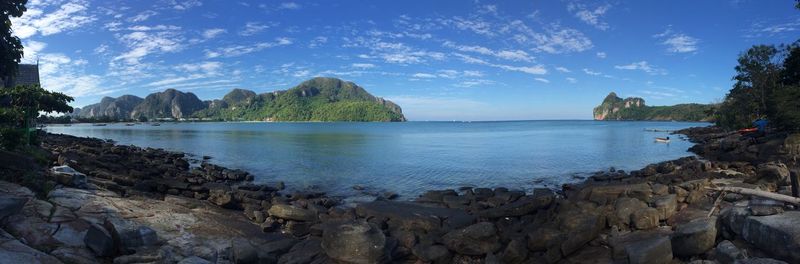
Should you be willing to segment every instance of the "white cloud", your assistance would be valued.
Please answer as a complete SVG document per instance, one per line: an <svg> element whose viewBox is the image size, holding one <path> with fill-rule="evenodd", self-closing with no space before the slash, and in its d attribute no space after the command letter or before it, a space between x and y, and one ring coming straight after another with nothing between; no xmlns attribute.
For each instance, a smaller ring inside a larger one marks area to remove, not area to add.
<svg viewBox="0 0 800 264"><path fill-rule="evenodd" d="M436 75L427 73L416 73L412 75L412 77L417 78L428 79L432 78L436 78Z"/></svg>
<svg viewBox="0 0 800 264"><path fill-rule="evenodd" d="M455 49L459 51L476 53L484 55L488 55L503 59L514 61L519 61L532 62L535 58L526 52L521 50L498 50L496 51L485 47L479 46L472 46L458 45L450 41L446 41L443 45L447 47Z"/></svg>
<svg viewBox="0 0 800 264"><path fill-rule="evenodd" d="M272 42L263 42L250 45L238 45L219 48L215 50L205 50L206 58L229 57L233 57L251 53L274 47L290 45L294 42L290 39L284 37L282 38L278 38Z"/></svg>
<svg viewBox="0 0 800 264"><path fill-rule="evenodd" d="M550 83L550 81L544 78L534 78L534 80L544 83Z"/></svg>
<svg viewBox="0 0 800 264"><path fill-rule="evenodd" d="M319 47L328 42L328 38L323 36L318 36L311 40L308 46L310 48L315 48Z"/></svg>
<svg viewBox="0 0 800 264"><path fill-rule="evenodd" d="M205 39L211 39L216 37L227 32L227 30L219 28L213 28L211 29L206 29L202 34Z"/></svg>
<svg viewBox="0 0 800 264"><path fill-rule="evenodd" d="M259 33L271 27L271 25L266 25L259 22L247 22L245 25L244 29L239 32L239 35L244 36L251 36Z"/></svg>
<svg viewBox="0 0 800 264"><path fill-rule="evenodd" d="M454 84L454 86L458 87L467 88L483 86L489 85L493 85L497 82L491 81L493 80L479 79L470 79L472 80L467 80Z"/></svg>
<svg viewBox="0 0 800 264"><path fill-rule="evenodd" d="M671 53L685 53L694 52L698 50L699 39L686 35L687 34L673 32L671 28L668 28L665 32L658 34L654 35L655 38L662 40L661 44L667 46L667 51Z"/></svg>
<svg viewBox="0 0 800 264"><path fill-rule="evenodd" d="M368 63L353 63L351 66L354 68L366 69L375 68L376 66L376 65Z"/></svg>
<svg viewBox="0 0 800 264"><path fill-rule="evenodd" d="M141 22L145 21L151 17L158 14L157 12L151 10L147 10L147 11L142 12L128 19L129 22Z"/></svg>
<svg viewBox="0 0 800 264"><path fill-rule="evenodd" d="M589 74L587 75L598 76L602 74L602 73L590 70L590 69L589 69L586 68L582 69L584 73Z"/></svg>
<svg viewBox="0 0 800 264"><path fill-rule="evenodd" d="M568 69L564 67L556 67L555 69L558 71L566 73L570 73L571 71Z"/></svg>
<svg viewBox="0 0 800 264"><path fill-rule="evenodd" d="M44 36L51 35L79 28L96 20L94 16L89 15L87 11L89 4L87 1L79 0L75 0L63 4L58 9L51 12L46 12L38 7L44 7L32 3L30 8L20 18L11 18L13 28L15 35L23 39L34 36L38 33Z"/></svg>
<svg viewBox="0 0 800 264"><path fill-rule="evenodd" d="M202 2L198 0L181 0L183 1L177 0L172 0L170 1L170 5L173 9L180 10L186 10L191 8L196 7L202 6Z"/></svg>
<svg viewBox="0 0 800 264"><path fill-rule="evenodd" d="M547 73L546 69L543 65L525 66L515 66L500 64L491 63L478 58L463 54L455 53L454 55L460 58L465 63L484 65L488 66L502 69L510 71L516 71L536 75L542 75Z"/></svg>
<svg viewBox="0 0 800 264"><path fill-rule="evenodd" d="M534 44L533 49L539 52L544 52L553 54L557 54L575 52L581 52L592 48L593 45L590 39L585 36L582 32L571 28L564 27L558 24L552 24L546 27L544 33L534 31L520 20L516 20L510 23L508 27L519 32L512 37L517 43L523 45Z"/></svg>
<svg viewBox="0 0 800 264"><path fill-rule="evenodd" d="M151 32L137 31L127 34L121 35L118 37L120 41L124 43L129 49L128 51L120 55L116 56L113 60L122 60L128 64L139 64L141 59L153 53L167 53L176 52L183 49L182 38L174 32L167 31L159 32Z"/></svg>
<svg viewBox="0 0 800 264"><path fill-rule="evenodd" d="M591 9L588 8L582 4L574 3L570 3L568 6L568 11L573 12L575 16L584 22L595 27L596 28L602 30L607 30L610 26L605 22L600 20L610 8L611 6L607 4Z"/></svg>
<svg viewBox="0 0 800 264"><path fill-rule="evenodd" d="M301 7L300 5L294 2L285 2L280 4L279 9L283 9L294 10L300 9Z"/></svg>
<svg viewBox="0 0 800 264"><path fill-rule="evenodd" d="M766 23L768 22L758 22L753 24L744 37L753 38L780 36L789 35L793 32L800 31L800 18L795 18L789 21L775 22Z"/></svg>
<svg viewBox="0 0 800 264"><path fill-rule="evenodd" d="M652 75L666 75L667 71L663 69L651 65L646 61L641 61L639 62L634 62L630 64L626 65L621 65L613 66L617 69L628 70L640 70Z"/></svg>
<svg viewBox="0 0 800 264"><path fill-rule="evenodd" d="M607 56L608 55L604 52L597 52L596 55L598 58L605 59Z"/></svg>
<svg viewBox="0 0 800 264"><path fill-rule="evenodd" d="M188 72L203 72L216 75L221 67L222 67L222 63L218 62L210 61L205 62L190 64L181 64L174 67L177 69L182 70Z"/></svg>
<svg viewBox="0 0 800 264"><path fill-rule="evenodd" d="M564 78L570 83L577 83L577 79L570 77L566 77L568 78Z"/></svg>
<svg viewBox="0 0 800 264"><path fill-rule="evenodd" d="M485 75L480 71L468 70L464 70L466 71L463 71L463 75L467 77L482 77Z"/></svg>

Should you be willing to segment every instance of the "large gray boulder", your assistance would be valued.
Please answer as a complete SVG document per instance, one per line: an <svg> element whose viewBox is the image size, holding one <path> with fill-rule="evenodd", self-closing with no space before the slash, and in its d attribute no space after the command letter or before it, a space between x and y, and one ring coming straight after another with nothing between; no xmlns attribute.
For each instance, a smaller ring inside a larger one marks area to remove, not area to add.
<svg viewBox="0 0 800 264"><path fill-rule="evenodd" d="M633 264L664 264L671 263L673 258L672 246L668 237L657 237L638 241L627 246L625 249L628 259L628 263Z"/></svg>
<svg viewBox="0 0 800 264"><path fill-rule="evenodd" d="M487 222L481 222L462 229L452 231L443 236L442 239L447 248L460 254L467 255L482 255L494 252L500 249L502 245L500 243L496 228L493 223Z"/></svg>
<svg viewBox="0 0 800 264"><path fill-rule="evenodd" d="M467 226L474 222L475 217L468 214L463 210L437 207L428 207L417 203L386 201L377 201L373 202L359 204L356 208L356 212L359 217L381 219L386 220L390 230L406 230L423 231L427 233L435 233L439 232L443 233L453 229L462 228Z"/></svg>
<svg viewBox="0 0 800 264"><path fill-rule="evenodd" d="M13 215L21 211L23 207L27 202L28 198L21 197L12 195L8 195L2 194L4 195L0 195L0 220L1 220L11 215Z"/></svg>
<svg viewBox="0 0 800 264"><path fill-rule="evenodd" d="M114 247L114 240L111 234L103 227L99 225L95 224L91 224L84 239L85 244L96 256L106 257L114 255L116 251Z"/></svg>
<svg viewBox="0 0 800 264"><path fill-rule="evenodd" d="M440 245L423 245L419 244L412 249L412 253L419 258L424 261L432 263L439 264L451 263L452 255L448 249L444 246Z"/></svg>
<svg viewBox="0 0 800 264"><path fill-rule="evenodd" d="M62 166L58 166L51 168L51 173L57 182L64 185L72 187L84 189L88 187L86 175L75 170L68 166L64 165Z"/></svg>
<svg viewBox="0 0 800 264"><path fill-rule="evenodd" d="M115 246L122 254L128 254L136 251L137 248L157 245L159 241L158 237L155 231L148 226L142 225L130 220L117 218L108 218L104 223L104 227L112 236L114 240Z"/></svg>
<svg viewBox="0 0 800 264"><path fill-rule="evenodd" d="M736 215L731 213L730 220L725 222L730 224L729 228L741 236L744 240L757 247L769 253L774 257L787 260L794 263L800 263L800 211L790 211L780 214L765 216L748 216L742 221L736 221Z"/></svg>
<svg viewBox="0 0 800 264"><path fill-rule="evenodd" d="M779 185L783 185L788 183L790 174L789 170L785 164L778 162L769 162L757 165L757 177L758 181L761 181L775 183Z"/></svg>
<svg viewBox="0 0 800 264"><path fill-rule="evenodd" d="M328 225L323 234L322 244L321 245L327 255L332 259L346 263L363 264L387 262L386 238L381 230L375 226L364 221L348 221L340 223Z"/></svg>
<svg viewBox="0 0 800 264"><path fill-rule="evenodd" d="M516 201L494 208L488 209L478 212L478 215L488 218L494 218L507 217L522 216L534 213L538 210L546 208L553 202L555 195L550 189L536 189L533 196L525 196Z"/></svg>
<svg viewBox="0 0 800 264"><path fill-rule="evenodd" d="M682 257L689 257L703 253L714 247L717 233L716 224L716 218L714 217L707 219L697 219L685 224L678 226L672 236L672 249L675 255Z"/></svg>
<svg viewBox="0 0 800 264"><path fill-rule="evenodd" d="M317 220L317 215L313 211L305 209L290 205L280 204L275 204L277 205L272 205L268 211L268 214L271 216L283 219L293 220L300 221L313 221Z"/></svg>

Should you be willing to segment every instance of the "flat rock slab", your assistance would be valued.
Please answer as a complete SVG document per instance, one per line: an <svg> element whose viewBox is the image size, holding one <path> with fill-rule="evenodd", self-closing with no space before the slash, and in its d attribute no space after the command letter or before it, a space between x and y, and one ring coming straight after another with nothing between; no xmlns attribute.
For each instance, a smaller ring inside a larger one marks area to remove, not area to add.
<svg viewBox="0 0 800 264"><path fill-rule="evenodd" d="M54 257L32 248L11 237L3 231L4 235L0 239L0 262L5 263L24 263L39 264L37 263L46 264L56 264L63 263Z"/></svg>
<svg viewBox="0 0 800 264"><path fill-rule="evenodd" d="M361 204L356 207L356 213L362 217L374 217L382 219L387 219L390 227L394 227L406 230L423 230L427 232L438 230L444 231L466 227L475 221L475 217L468 214L463 210L435 207L428 207L416 203L406 202L377 201L373 202Z"/></svg>
<svg viewBox="0 0 800 264"><path fill-rule="evenodd" d="M742 230L737 231L746 241L778 258L787 260L793 263L800 263L800 211L791 211L786 213L767 216L748 216L742 226Z"/></svg>

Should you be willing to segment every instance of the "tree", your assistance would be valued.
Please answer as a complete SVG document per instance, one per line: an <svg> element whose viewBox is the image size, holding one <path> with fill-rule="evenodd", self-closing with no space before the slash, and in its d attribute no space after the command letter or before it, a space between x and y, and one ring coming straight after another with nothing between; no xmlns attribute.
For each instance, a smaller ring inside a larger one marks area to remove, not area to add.
<svg viewBox="0 0 800 264"><path fill-rule="evenodd" d="M770 111L768 101L769 96L776 85L780 76L782 63L778 49L772 45L756 45L747 50L745 53L741 54L738 60L738 64L735 68L737 74L732 79L737 81L736 86L745 89L751 89L755 90L754 97L758 104L756 111L756 116L769 115Z"/></svg>
<svg viewBox="0 0 800 264"><path fill-rule="evenodd" d="M0 108L0 118L3 122L0 126L0 137L4 143L6 149L13 149L17 140L28 145L32 140L32 128L36 119L42 112L49 113L68 113L73 111L73 108L67 104L73 101L73 98L62 93L48 91L37 85L23 85L10 88L0 89L0 97L6 97L10 98L9 107Z"/></svg>
<svg viewBox="0 0 800 264"><path fill-rule="evenodd" d="M11 28L12 25L10 19L12 17L20 17L26 10L25 4L27 3L27 0L7 0L0 2L0 30L0 45L3 49L3 52L0 52L0 77L5 78L11 78L16 75L19 63L23 55L23 47L19 38L12 35L13 31Z"/></svg>

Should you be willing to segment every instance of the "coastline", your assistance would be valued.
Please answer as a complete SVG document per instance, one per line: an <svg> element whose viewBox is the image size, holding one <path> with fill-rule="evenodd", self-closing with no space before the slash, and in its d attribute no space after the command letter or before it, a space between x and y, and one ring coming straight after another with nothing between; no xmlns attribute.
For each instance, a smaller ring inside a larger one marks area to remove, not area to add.
<svg viewBox="0 0 800 264"><path fill-rule="evenodd" d="M211 232L222 245L214 249L215 254L198 254L180 247L173 230L154 227L155 242L137 246L149 249L160 244L156 258L169 262L200 258L211 263L228 260L238 263L254 263L260 261L283 263L323 263L333 260L368 263L408 260L419 260L437 263L468 263L472 261L502 261L506 263L581 263L592 259L614 261L627 259L631 263L668 263L673 260L708 259L717 257L707 253L729 240L722 240L716 226L725 219L718 209L713 218L699 217L715 206L715 193L704 188L714 185L731 184L742 173L761 169L735 161L702 160L692 157L652 164L633 172L611 171L596 174L578 184L565 184L557 194L547 189L534 189L531 195L502 188L463 188L459 190L432 190L423 194L413 202L394 202L392 193L384 193L377 201L360 203L354 208L337 207L343 200L312 192L282 193L284 185L251 185L252 176L243 171L227 169L204 161L198 169L190 167L184 153L115 145L96 139L84 139L49 134L43 144L57 164L69 166L87 175L87 189L121 201L132 200L175 201L208 211L215 211L234 226L247 231L233 237ZM693 150L716 158L711 148L727 135L706 127L680 131L697 143ZM91 247L87 259L93 255L100 262L144 254L152 257L153 252L119 244L113 239L109 246L115 251L97 258L97 251ZM123 235L107 215L101 227L92 226L79 232L111 233L111 237ZM81 189L62 187L51 191L48 198L78 194L88 195ZM699 246L689 249L676 247L675 239L686 239ZM81 186L73 177L55 178L65 185ZM724 206L729 213L743 197L731 202L726 194ZM210 227L202 223L192 233L199 234ZM793 262L800 259L791 254L777 256ZM25 228L12 226L12 234L25 233ZM372 248L366 255L351 250L359 248ZM694 233L683 235L683 226L691 226ZM139 217L140 225L153 224L145 217ZM730 230L730 239L736 241L737 230ZM6 218L2 224L7 231L11 218ZM88 248L91 241L86 234L83 240ZM19 206L22 212L31 202L27 202ZM714 239L708 240L713 225ZM252 223L250 227L242 227L247 220ZM166 246L173 250L163 254ZM354 233L342 229L361 230Z"/></svg>

